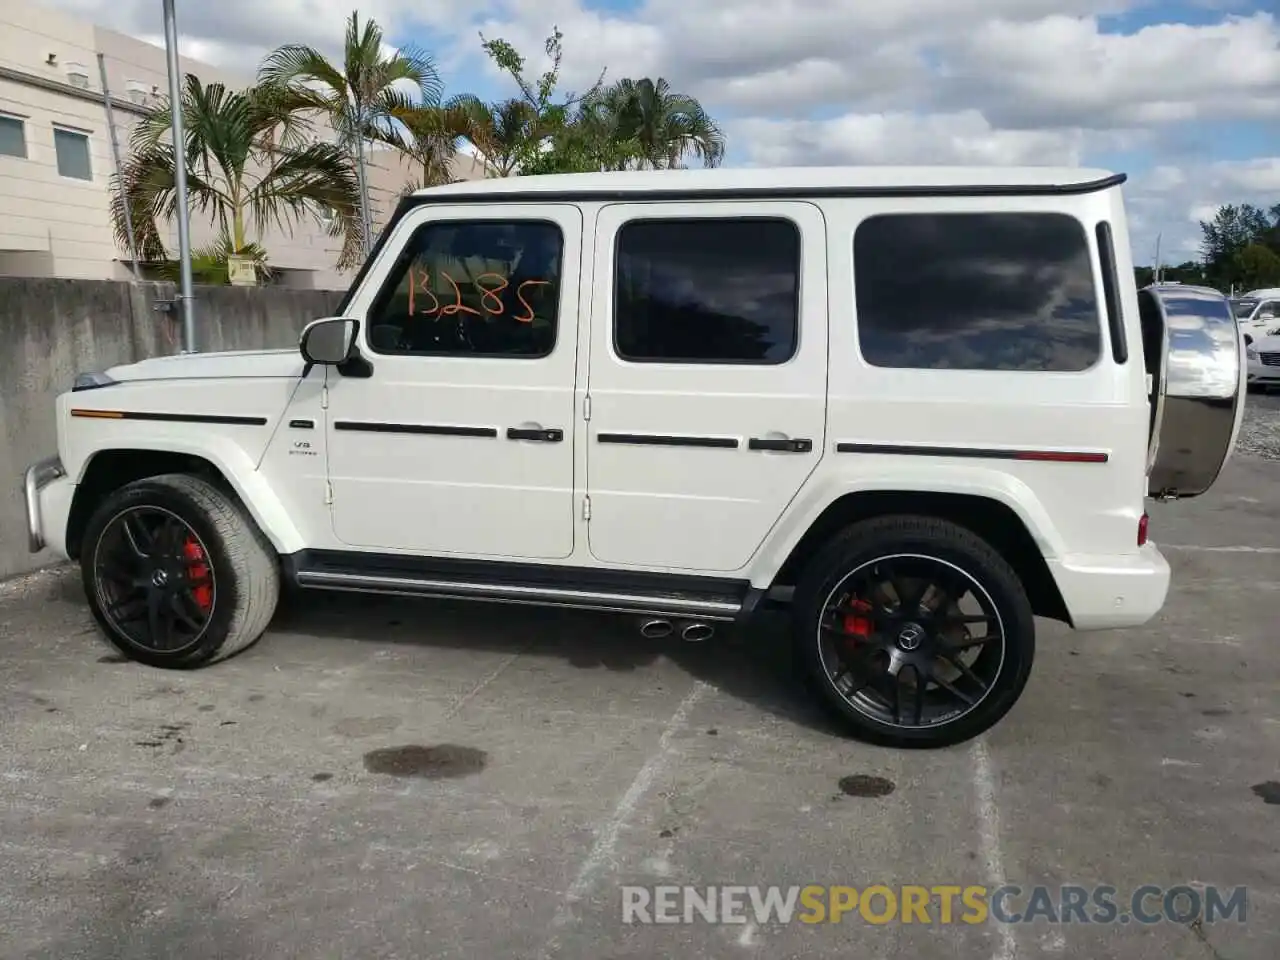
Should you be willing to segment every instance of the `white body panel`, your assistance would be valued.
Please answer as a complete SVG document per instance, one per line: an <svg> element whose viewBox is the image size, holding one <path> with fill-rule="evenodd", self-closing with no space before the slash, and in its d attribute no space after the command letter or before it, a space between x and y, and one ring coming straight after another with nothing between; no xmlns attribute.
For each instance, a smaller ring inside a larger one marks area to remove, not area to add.
<svg viewBox="0 0 1280 960"><path fill-rule="evenodd" d="M827 348L825 235L820 207L804 203L740 201L674 204L612 204L602 207L594 220L596 240L589 383L591 418L587 435L587 492L591 499L590 552L599 562L721 573L745 569L755 551L819 462L823 449ZM793 357L775 365L627 362L619 359L613 335L613 265L617 230L624 222L651 217L778 217L791 221L801 234L800 337ZM733 440L737 447L699 447L599 442L602 434ZM800 453L750 450L752 438L809 439L813 449Z"/></svg>
<svg viewBox="0 0 1280 960"><path fill-rule="evenodd" d="M364 321L395 260L395 254L416 228L427 222L497 218L553 221L564 235L557 339L550 356L531 359L376 354L369 346L370 325L362 322L361 349L374 365L374 375L366 380L329 372L329 405L326 428L335 535L342 544L356 548L544 560L567 558L574 548L573 447L576 416L575 389L582 231L582 215L576 206L561 204L498 208L424 206L402 219L347 313ZM335 428L335 423L388 423L491 429L494 437L368 432ZM561 429L566 437L559 444L509 440L505 432L512 427Z"/></svg>
<svg viewBox="0 0 1280 960"><path fill-rule="evenodd" d="M450 185L430 192L439 201L478 190L493 193L487 202L429 203L415 208L398 223L354 292L345 314L363 320L414 226L432 219L528 216L555 221L565 233L559 330L553 353L537 360L392 356L372 352L363 323L359 349L375 368L367 379L317 367L301 380L301 359L293 352L166 358L112 371L123 383L59 398L59 452L69 477L46 485L39 495L45 541L61 552L73 485L97 450L137 448L186 452L205 457L224 473L281 554L313 549L514 561L585 568L730 576L767 589L797 542L826 508L846 494L875 490L976 495L999 501L1020 518L1045 558L1077 628L1141 624L1161 609L1170 571L1156 547L1136 542L1145 499L1149 407L1128 233L1118 188L1077 195L806 199L801 193L848 181L819 170L794 172L780 185L777 171L672 171L659 189L695 189L700 182L747 189L785 186L788 199L625 201L627 189L655 189L645 174L617 176L618 193L605 200L556 201L551 191L595 182L588 176ZM1093 249L1096 221L1112 223L1129 361L1117 366L1105 345L1097 364L1076 374L890 368L869 365L859 353L852 240L857 225L873 213L1015 211L1066 213L1079 219ZM614 350L611 301L614 236L621 222L635 215L684 216L694 214L786 215L802 229L801 327L795 356L777 366L623 363ZM1100 178L1104 171L906 170L857 172L868 186L1032 183ZM838 444L1105 452L1107 462L1069 463L838 451ZM260 426L69 418L70 409L203 410L268 419ZM496 438L357 432L334 429L339 420L493 427ZM600 433L730 437L733 449L599 443ZM751 436L812 439L812 451L789 454L748 449ZM506 428L535 425L565 430L560 444L509 441ZM547 202L493 203L515 189L548 192ZM291 427L294 420L314 420L315 429Z"/></svg>

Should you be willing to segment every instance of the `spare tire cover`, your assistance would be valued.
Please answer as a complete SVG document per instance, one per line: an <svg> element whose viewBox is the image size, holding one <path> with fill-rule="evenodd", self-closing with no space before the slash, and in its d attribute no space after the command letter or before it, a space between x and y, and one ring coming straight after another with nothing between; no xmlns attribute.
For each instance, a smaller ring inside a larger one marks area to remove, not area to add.
<svg viewBox="0 0 1280 960"><path fill-rule="evenodd" d="M1148 492L1154 496L1194 497L1206 492L1216 481L1236 442L1246 394L1243 339L1228 298L1217 290L1195 286L1159 285L1145 288L1141 294L1153 296L1163 318L1165 357L1162 388L1156 395L1161 404L1156 453L1148 480Z"/></svg>

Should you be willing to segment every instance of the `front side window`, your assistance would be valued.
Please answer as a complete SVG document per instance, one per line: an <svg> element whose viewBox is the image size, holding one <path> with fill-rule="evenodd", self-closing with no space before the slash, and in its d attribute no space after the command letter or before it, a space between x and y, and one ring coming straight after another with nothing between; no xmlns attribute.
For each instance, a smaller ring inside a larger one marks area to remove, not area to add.
<svg viewBox="0 0 1280 960"><path fill-rule="evenodd" d="M877 214L861 223L853 236L858 337L863 358L872 365L884 367L971 370L1072 372L1086 370L1100 358L1102 343L1100 318L1091 253L1083 225L1071 216L1052 213Z"/></svg>
<svg viewBox="0 0 1280 960"><path fill-rule="evenodd" d="M543 221L437 221L420 226L412 235L367 317L370 347L378 353L448 356L541 357L550 354L556 342L563 239L559 226Z"/></svg>
<svg viewBox="0 0 1280 960"><path fill-rule="evenodd" d="M615 350L622 359L637 362L780 364L792 357L798 342L801 233L791 220L756 218L634 220L621 227L617 239L615 286Z"/></svg>
<svg viewBox="0 0 1280 960"><path fill-rule="evenodd" d="M92 175L88 136L84 133L54 128L54 139L58 173L64 177L83 180L92 180Z"/></svg>

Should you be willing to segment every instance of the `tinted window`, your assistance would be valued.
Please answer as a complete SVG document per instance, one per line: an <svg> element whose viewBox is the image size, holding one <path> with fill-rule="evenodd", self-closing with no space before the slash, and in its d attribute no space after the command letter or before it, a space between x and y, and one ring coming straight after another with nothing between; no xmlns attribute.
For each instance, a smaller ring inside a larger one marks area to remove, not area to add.
<svg viewBox="0 0 1280 960"><path fill-rule="evenodd" d="M84 134L55 128L54 135L57 169L61 176L84 180L92 180L88 137Z"/></svg>
<svg viewBox="0 0 1280 960"><path fill-rule="evenodd" d="M1258 300L1231 300L1237 319L1246 319L1250 318L1255 308L1258 304Z"/></svg>
<svg viewBox="0 0 1280 960"><path fill-rule="evenodd" d="M1101 335L1091 258L1083 225L1065 214L1002 214L883 215L870 218L859 225L854 238L858 334L863 356L871 364L888 367L1038 371L1079 371L1090 367L1100 356Z"/></svg>
<svg viewBox="0 0 1280 960"><path fill-rule="evenodd" d="M624 225L618 235L615 286L615 345L618 355L630 361L781 364L793 355L797 341L799 305L800 233L794 222L777 219L684 219L680 220L639 220Z"/></svg>
<svg viewBox="0 0 1280 960"><path fill-rule="evenodd" d="M24 158L27 156L24 126L23 121L14 117L0 116L0 155Z"/></svg>
<svg viewBox="0 0 1280 960"><path fill-rule="evenodd" d="M368 317L370 346L381 353L539 357L549 354L556 343L563 235L556 224L538 221L443 221L423 225L414 233Z"/></svg>

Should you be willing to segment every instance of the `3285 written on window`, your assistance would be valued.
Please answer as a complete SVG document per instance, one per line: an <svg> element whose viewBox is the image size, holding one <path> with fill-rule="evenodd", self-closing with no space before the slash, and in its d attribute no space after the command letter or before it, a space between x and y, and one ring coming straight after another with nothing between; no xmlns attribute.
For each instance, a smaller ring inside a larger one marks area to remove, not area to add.
<svg viewBox="0 0 1280 960"><path fill-rule="evenodd" d="M556 344L563 236L555 223L531 220L435 221L416 229L368 315L370 348L383 354L536 358L548 355Z"/></svg>
<svg viewBox="0 0 1280 960"><path fill-rule="evenodd" d="M1076 372L1090 368L1102 354L1102 327L1091 253L1083 223L1064 213L1006 213L890 214L871 216L858 226L853 237L858 338L862 355L869 364L882 367L1009 371Z"/></svg>
<svg viewBox="0 0 1280 960"><path fill-rule="evenodd" d="M798 225L782 218L687 218L673 219L638 219L622 225L617 238L615 290L615 350L626 361L716 364L780 364L791 358L798 343L801 240Z"/></svg>

